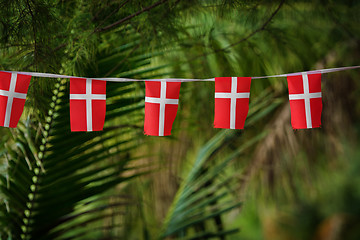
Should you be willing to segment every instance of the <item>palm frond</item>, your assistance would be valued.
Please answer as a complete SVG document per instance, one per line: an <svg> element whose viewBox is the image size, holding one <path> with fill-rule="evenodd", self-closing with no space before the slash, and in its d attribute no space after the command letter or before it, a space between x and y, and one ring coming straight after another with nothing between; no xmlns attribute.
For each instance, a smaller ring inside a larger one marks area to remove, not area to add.
<svg viewBox="0 0 360 240"><path fill-rule="evenodd" d="M227 213L242 206L238 196L234 195L238 187L236 173L230 170L234 159L238 158L267 135L267 132L263 132L254 136L249 140L242 142L243 138L243 134L233 130L221 130L199 150L198 154L188 173L184 178L166 218L161 234L161 238L172 236L180 237L180 239L200 239L208 237L218 237L222 239L225 235L232 234L239 230L235 229L226 230L222 221L222 216ZM278 107L281 101L274 101L261 110L257 110L250 112L247 124L252 124L273 111ZM235 142L241 143L240 147L225 154L220 154L225 149L231 146ZM273 97L272 93L267 91L263 95L257 98L253 103L254 104L265 99ZM222 155L219 161L217 155Z"/></svg>
<svg viewBox="0 0 360 240"><path fill-rule="evenodd" d="M119 185L119 191L127 186L130 181L151 171L150 167L137 163L139 159L139 154L135 155L131 154L132 150L137 147L140 141L138 137L142 136L141 123L142 119L137 117L142 111L144 105L143 100L143 91L139 90L136 83L107 83L107 106L106 125L103 132L79 133L70 133L69 103L68 99L69 89L69 82L65 80L59 81L54 84L52 100L49 111L44 123L27 120L24 124L19 122L19 127L10 131L12 140L4 139L5 147L2 151L2 155L9 164L1 176L0 193L1 207L0 234L1 238L26 239L91 239L97 236L111 236L123 228L121 224L108 224L104 222L118 221L126 211L125 205L133 205L134 201L116 197L108 191ZM151 55L145 55L140 52L131 52L134 56L127 59L125 63L117 67L113 74L127 76L124 71L139 69L135 76L151 72L152 68L148 69ZM109 64L116 66L115 62L120 58L129 54L130 48L120 47L108 52L99 50L99 64ZM101 72L93 72L88 74L103 74L110 69L102 68ZM119 56L112 60L110 56Z"/></svg>

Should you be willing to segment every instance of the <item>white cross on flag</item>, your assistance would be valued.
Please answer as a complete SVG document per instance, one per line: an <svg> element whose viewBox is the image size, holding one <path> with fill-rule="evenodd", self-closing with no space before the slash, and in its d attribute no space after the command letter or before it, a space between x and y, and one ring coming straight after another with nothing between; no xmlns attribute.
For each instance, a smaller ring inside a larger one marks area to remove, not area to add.
<svg viewBox="0 0 360 240"><path fill-rule="evenodd" d="M321 126L322 99L321 88L321 74L312 74L302 73L302 75L288 76L287 77L289 93L289 97L291 112L291 124L294 129L300 129L317 128Z"/></svg>
<svg viewBox="0 0 360 240"><path fill-rule="evenodd" d="M71 78L70 81L70 119L71 131L99 131L103 130L105 120L106 108L106 81L88 79L80 78Z"/></svg>
<svg viewBox="0 0 360 240"><path fill-rule="evenodd" d="M14 73L0 72L0 126L15 128L22 114L26 99L26 97L31 78L31 76Z"/></svg>
<svg viewBox="0 0 360 240"><path fill-rule="evenodd" d="M179 82L153 81L145 81L146 92L145 103L145 111L144 132L146 135L159 136L166 136L171 134L172 125L176 117L178 106L178 102L181 83Z"/></svg>
<svg viewBox="0 0 360 240"><path fill-rule="evenodd" d="M219 77L215 79L215 108L214 127L216 128L239 129L243 129L248 112L249 108L249 102L251 81L251 77Z"/></svg>

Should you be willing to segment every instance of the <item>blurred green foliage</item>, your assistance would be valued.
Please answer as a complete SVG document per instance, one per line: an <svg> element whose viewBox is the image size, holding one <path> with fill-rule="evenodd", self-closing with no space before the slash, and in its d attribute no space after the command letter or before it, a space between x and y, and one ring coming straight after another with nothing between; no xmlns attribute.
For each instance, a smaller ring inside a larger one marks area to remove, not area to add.
<svg viewBox="0 0 360 240"><path fill-rule="evenodd" d="M284 78L253 80L251 91L250 108L244 131L213 129L212 124L214 108L214 82L182 83L179 109L171 137L162 138L143 136L144 83L107 83L107 113L104 131L93 133L71 133L69 127L68 80L32 78L23 118L16 129L0 129L0 239L281 239L360 239L359 141L360 115L358 70L323 75L323 126L319 129L295 131L291 129L286 82ZM49 72L88 77L171 78L206 78L224 76L259 76L343 66L358 65L360 47L360 1L239 0L235 1L211 0L115 0L95 1L1 0L0 5L0 68L6 70Z"/></svg>

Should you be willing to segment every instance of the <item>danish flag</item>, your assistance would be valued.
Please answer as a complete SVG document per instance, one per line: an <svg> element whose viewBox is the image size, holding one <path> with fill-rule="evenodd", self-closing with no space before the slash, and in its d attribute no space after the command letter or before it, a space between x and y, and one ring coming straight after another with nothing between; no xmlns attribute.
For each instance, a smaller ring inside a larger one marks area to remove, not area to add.
<svg viewBox="0 0 360 240"><path fill-rule="evenodd" d="M178 109L179 95L181 83L179 82L153 81L145 81L146 92L145 101L145 111L144 132L146 135L159 136L166 136L171 134L172 125L176 117L176 114Z"/></svg>
<svg viewBox="0 0 360 240"><path fill-rule="evenodd" d="M215 79L215 108L214 127L217 128L240 129L244 129L245 120L247 116L249 108L250 87L251 83L251 77L220 77Z"/></svg>
<svg viewBox="0 0 360 240"><path fill-rule="evenodd" d="M288 85L289 91L289 97L291 112L291 124L294 129L298 129L317 128L321 126L322 99L321 86L321 74L312 74L302 73L302 75L291 76L287 76Z"/></svg>
<svg viewBox="0 0 360 240"><path fill-rule="evenodd" d="M103 130L105 120L106 106L106 81L88 79L80 78L74 78L70 80L70 119L71 131L99 131Z"/></svg>
<svg viewBox="0 0 360 240"><path fill-rule="evenodd" d="M31 78L31 76L14 73L0 72L0 126L15 128L16 127L21 116L24 108L27 93Z"/></svg>

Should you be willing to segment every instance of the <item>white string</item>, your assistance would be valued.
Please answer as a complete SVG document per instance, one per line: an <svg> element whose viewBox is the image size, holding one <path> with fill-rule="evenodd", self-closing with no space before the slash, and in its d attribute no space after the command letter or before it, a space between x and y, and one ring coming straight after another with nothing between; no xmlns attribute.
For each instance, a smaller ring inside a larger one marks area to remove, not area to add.
<svg viewBox="0 0 360 240"><path fill-rule="evenodd" d="M113 82L121 82L144 81L155 81L178 82L191 82L200 81L204 82L211 81L215 81L215 78L203 79L187 79L177 78L155 79L140 79L120 78L92 78L90 79L97 80ZM284 77L296 75L300 75L303 73L311 74L320 73L328 73L348 70L353 69L360 68L360 66L350 66L348 67L344 67L324 69L301 72L292 73L276 75L265 76L251 77L252 79L275 78L280 77ZM15 73L19 74L28 75L36 77L55 78L90 78L88 77L80 77L65 75L47 73L29 72L6 71L0 70L3 72Z"/></svg>

